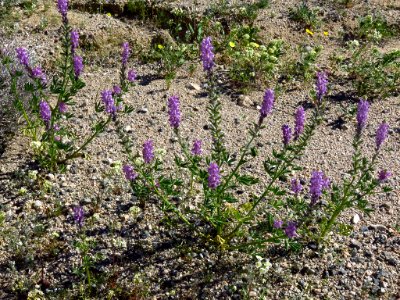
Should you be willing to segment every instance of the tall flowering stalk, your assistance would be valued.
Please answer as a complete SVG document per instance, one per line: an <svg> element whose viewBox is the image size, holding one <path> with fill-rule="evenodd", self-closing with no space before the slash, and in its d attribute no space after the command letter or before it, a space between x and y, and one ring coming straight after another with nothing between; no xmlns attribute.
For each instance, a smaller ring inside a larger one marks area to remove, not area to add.
<svg viewBox="0 0 400 300"><path fill-rule="evenodd" d="M169 117L169 121L172 128L177 129L179 126L181 121L180 104L179 97L175 95L173 96L172 96L168 99Z"/></svg>
<svg viewBox="0 0 400 300"><path fill-rule="evenodd" d="M304 130L305 116L305 112L303 107L302 106L298 108L295 115L295 121L294 136L294 140L297 140L303 132Z"/></svg>
<svg viewBox="0 0 400 300"><path fill-rule="evenodd" d="M205 37L201 43L200 48L200 56L203 66L204 71L210 73L211 73L214 66L215 65L214 60L215 55L214 54L214 49L212 44L211 37Z"/></svg>
<svg viewBox="0 0 400 300"><path fill-rule="evenodd" d="M328 78L326 73L322 71L321 72L317 72L316 89L317 93L316 92L318 103L321 103L323 96L325 96L327 92Z"/></svg>

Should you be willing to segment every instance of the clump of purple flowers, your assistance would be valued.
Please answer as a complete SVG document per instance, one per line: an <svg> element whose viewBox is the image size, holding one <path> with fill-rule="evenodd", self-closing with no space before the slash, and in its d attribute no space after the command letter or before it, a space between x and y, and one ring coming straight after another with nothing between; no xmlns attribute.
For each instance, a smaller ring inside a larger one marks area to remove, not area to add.
<svg viewBox="0 0 400 300"><path fill-rule="evenodd" d="M295 121L294 136L294 140L297 140L300 136L302 133L304 129L305 117L305 112L303 107L301 105L297 110L295 114Z"/></svg>
<svg viewBox="0 0 400 300"><path fill-rule="evenodd" d="M114 100L112 96L112 91L108 90L104 90L101 94L102 100L105 107L106 112L110 114L115 115L115 114L117 110Z"/></svg>
<svg viewBox="0 0 400 300"><path fill-rule="evenodd" d="M297 226L296 222L292 221L289 221L284 231L285 231L285 233L288 237L289 238L293 238L297 236L298 236L297 231L296 233L297 227Z"/></svg>
<svg viewBox="0 0 400 300"><path fill-rule="evenodd" d="M47 84L47 78L45 74L41 68L40 67L36 67L32 69L32 76L37 79L40 79L42 84L45 85Z"/></svg>
<svg viewBox="0 0 400 300"><path fill-rule="evenodd" d="M128 81L133 82L136 80L137 75L135 71L133 70L129 70L128 73L128 78L127 76Z"/></svg>
<svg viewBox="0 0 400 300"><path fill-rule="evenodd" d="M65 113L68 111L68 107L66 103L62 102L60 102L58 108L60 113L64 114Z"/></svg>
<svg viewBox="0 0 400 300"><path fill-rule="evenodd" d="M148 140L143 144L143 148L142 152L145 163L147 164L151 163L151 162L154 158L154 151L153 142L152 140Z"/></svg>
<svg viewBox="0 0 400 300"><path fill-rule="evenodd" d="M322 72L317 72L316 88L317 94L317 98L320 103L322 101L322 97L327 93L327 88L328 80L327 75L325 72L321 71Z"/></svg>
<svg viewBox="0 0 400 300"><path fill-rule="evenodd" d="M122 54L122 64L124 68L126 67L130 54L130 49L129 44L128 42L124 42L122 45L123 49Z"/></svg>
<svg viewBox="0 0 400 300"><path fill-rule="evenodd" d="M274 105L274 91L271 89L267 89L265 92L262 105L260 109L260 117L259 124L261 124L263 120L267 115L271 113Z"/></svg>
<svg viewBox="0 0 400 300"><path fill-rule="evenodd" d="M123 171L126 179L130 181L133 181L137 178L138 174L134 172L134 168L132 166L128 165L124 165L123 167Z"/></svg>
<svg viewBox="0 0 400 300"><path fill-rule="evenodd" d="M286 124L282 126L283 140L283 142L284 146L288 146L288 145L290 142L292 135L292 133L291 129L289 125Z"/></svg>
<svg viewBox="0 0 400 300"><path fill-rule="evenodd" d="M330 184L330 180L326 177L322 171L313 171L312 174L310 181L310 189L311 201L311 205L315 205L317 201L318 201L322 194L323 190L329 188Z"/></svg>
<svg viewBox="0 0 400 300"><path fill-rule="evenodd" d="M380 172L379 170L378 176L378 180L381 184L382 183L388 180L392 175L392 173L386 170L381 170Z"/></svg>
<svg viewBox="0 0 400 300"><path fill-rule="evenodd" d="M71 52L74 56L76 48L78 48L79 44L79 35L78 31L74 30L72 30L70 36L71 34Z"/></svg>
<svg viewBox="0 0 400 300"><path fill-rule="evenodd" d="M58 0L58 4L57 5L59 13L62 15L64 24L67 24L68 22L67 18L68 4L68 0Z"/></svg>
<svg viewBox="0 0 400 300"><path fill-rule="evenodd" d="M213 163L210 164L208 170L208 187L212 189L216 189L220 184L221 182L221 178L219 168L217 164L213 162Z"/></svg>
<svg viewBox="0 0 400 300"><path fill-rule="evenodd" d="M357 124L358 122L357 129L357 130L360 135L361 131L365 128L367 122L369 109L369 105L368 101L364 100L361 99L358 105L357 114Z"/></svg>
<svg viewBox="0 0 400 300"><path fill-rule="evenodd" d="M122 90L120 86L116 85L114 86L113 87L113 94L116 95L120 95L122 92Z"/></svg>
<svg viewBox="0 0 400 300"><path fill-rule="evenodd" d="M297 196L301 191L303 187L302 186L301 182L298 180L294 178L291 181L291 191Z"/></svg>
<svg viewBox="0 0 400 300"><path fill-rule="evenodd" d="M278 229L282 228L283 224L283 221L281 220L274 220L273 227L277 229Z"/></svg>
<svg viewBox="0 0 400 300"><path fill-rule="evenodd" d="M40 100L39 109L40 115L42 119L48 128L51 118L51 109L48 103L47 102L42 100L41 102Z"/></svg>
<svg viewBox="0 0 400 300"><path fill-rule="evenodd" d="M377 130L376 135L376 149L379 150L386 139L388 135L388 132L389 126L387 123L383 122L379 127Z"/></svg>
<svg viewBox="0 0 400 300"><path fill-rule="evenodd" d="M213 54L214 49L212 45L211 38L212 37L205 37L201 43L200 50L201 53L200 56L203 66L204 71L211 73L209 72L211 72L214 65L214 52Z"/></svg>
<svg viewBox="0 0 400 300"><path fill-rule="evenodd" d="M83 70L83 60L81 56L75 55L73 58L74 73L76 78L78 78L81 74Z"/></svg>
<svg viewBox="0 0 400 300"><path fill-rule="evenodd" d="M201 155L202 151L202 141L200 140L195 140L193 144L193 148L192 146L191 152L192 154L197 156Z"/></svg>
<svg viewBox="0 0 400 300"><path fill-rule="evenodd" d="M73 209L74 215L73 215L75 223L78 224L79 227L82 227L84 222L84 212L83 207L79 206L75 206Z"/></svg>
<svg viewBox="0 0 400 300"><path fill-rule="evenodd" d="M169 111L168 110L169 116L169 120L171 127L175 128L175 129L179 127L181 120L180 104L179 97L176 95L172 95L174 96L169 97L168 101L168 105Z"/></svg>
<svg viewBox="0 0 400 300"><path fill-rule="evenodd" d="M17 57L19 60L20 64L21 64L26 67L29 67L29 55L26 49L21 47L16 49Z"/></svg>

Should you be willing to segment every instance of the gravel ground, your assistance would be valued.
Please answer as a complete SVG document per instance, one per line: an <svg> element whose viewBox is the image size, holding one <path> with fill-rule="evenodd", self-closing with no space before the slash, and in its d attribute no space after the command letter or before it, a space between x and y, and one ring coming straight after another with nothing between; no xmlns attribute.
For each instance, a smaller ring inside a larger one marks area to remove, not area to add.
<svg viewBox="0 0 400 300"><path fill-rule="evenodd" d="M45 192L46 186L35 187L22 175L32 165L28 140L20 135L15 136L0 155L0 205L6 216L3 231L9 233L6 240L0 239L0 299L15 299L16 290L26 285L32 290L35 284L49 295L55 294L64 299L75 298L77 289L71 285L76 279L70 268L79 265L79 254L72 244L78 233L71 216L73 205L82 204L87 214L87 222L92 224L86 235L96 241L95 252L101 254L94 271L110 277L96 288L105 295L117 285L130 292L135 299L242 299L240 291L245 288L252 299L259 299L263 292L267 299L400 299L400 235L398 230L400 202L400 101L398 96L372 103L366 134L365 154L371 157L376 127L385 119L391 126L385 154L377 166L392 171L391 184L393 192L370 198L374 211L369 217L351 210L340 218L341 223L354 225L354 232L347 236L329 236L330 246L321 251L310 245L299 254L288 253L282 249L273 247L265 250L264 256L273 264L264 284L257 284L253 258L238 252L217 254L209 250L182 228L169 225L152 199L141 209L137 200L129 194L129 187L119 174L113 172L113 162L126 160L113 128L100 135L87 149L87 158L73 161L65 174L43 174L52 187ZM125 96L125 101L135 107L135 112L121 120L125 129L133 138L137 151L145 140L152 138L156 147L167 151L166 165L171 165L172 156L179 148L169 127L166 106L167 96L180 94L183 119L182 134L190 142L195 138L204 139L206 152L211 142L206 113L207 99L202 91L205 80L200 64L192 75L185 64L170 87L167 91L165 81L157 78L154 65L144 65L131 61L139 76L139 84ZM94 106L101 90L118 82L118 44L126 39L139 44L147 44L156 33L151 25L82 11L78 7L70 13L71 24L80 28L81 35L100 46L101 59L92 65L86 65L83 79L87 85L77 97L73 124L80 135L88 134L95 119ZM329 87L329 108L325 121L314 136L301 162L304 168L297 176L308 179L312 169L322 169L335 182L341 180L351 161L354 120L347 120L342 129L333 126L340 115L343 103L336 100L338 95L350 87L334 84ZM318 35L312 39L296 29L296 25L287 21L288 8L298 1L271 1L270 8L261 11L256 21L266 39L279 38L294 44L324 44L324 59L343 45L338 34L344 23L351 24L360 11L377 8L384 9L389 21L400 20L400 6L395 2L382 6L380 1L361 2L349 10L345 20L325 22L330 34L328 39ZM51 69L58 54L57 41L59 22L50 23L45 32L34 30L40 21L40 13L21 19L11 39L5 36L6 44L20 45L32 50L45 68ZM293 113L298 105L310 102L308 90L297 84L278 95L275 108L259 140L260 157L268 157L272 149L281 147L281 125L293 122ZM228 95L222 95L224 129L228 148L233 151L242 145L246 130L258 116L258 110L252 103L262 103L263 90L250 92L240 106ZM175 1L168 5L196 6L199 11L208 6L208 1ZM382 49L399 49L399 39L383 44ZM262 164L253 163L248 171L263 175ZM51 7L47 12L49 20L57 13ZM329 68L328 60L322 59L321 67ZM45 228L45 235L41 234L38 224ZM325 10L332 9L324 4L324 16L329 16ZM58 294L64 288L67 294ZM20 193L22 186L27 192Z"/></svg>

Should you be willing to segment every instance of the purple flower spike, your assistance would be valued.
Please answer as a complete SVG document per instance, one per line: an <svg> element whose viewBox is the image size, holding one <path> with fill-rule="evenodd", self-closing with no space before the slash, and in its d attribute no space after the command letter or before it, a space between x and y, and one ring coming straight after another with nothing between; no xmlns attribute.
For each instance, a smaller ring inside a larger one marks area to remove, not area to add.
<svg viewBox="0 0 400 300"><path fill-rule="evenodd" d="M260 122L269 114L271 113L274 105L274 91L271 89L267 89L265 92L262 105L260 111Z"/></svg>
<svg viewBox="0 0 400 300"><path fill-rule="evenodd" d="M60 102L58 108L60 113L64 114L65 113L68 111L68 107L66 103L62 102Z"/></svg>
<svg viewBox="0 0 400 300"><path fill-rule="evenodd" d="M74 54L76 49L78 48L79 44L79 34L77 30L73 30L72 32L71 30L71 50L72 54Z"/></svg>
<svg viewBox="0 0 400 300"><path fill-rule="evenodd" d="M313 170L310 182L311 205L315 205L316 203L319 199L322 194L324 184L325 184L324 176L323 172L315 171L314 172Z"/></svg>
<svg viewBox="0 0 400 300"><path fill-rule="evenodd" d="M299 180L295 179L292 179L291 182L291 191L297 196L301 191L303 187L302 186L302 185Z"/></svg>
<svg viewBox="0 0 400 300"><path fill-rule="evenodd" d="M277 229L278 229L282 228L283 224L283 221L281 220L275 220L273 224L273 227Z"/></svg>
<svg viewBox="0 0 400 300"><path fill-rule="evenodd" d="M180 106L179 97L175 95L172 95L168 100L169 116L169 120L171 127L176 128L178 128L180 124L181 120Z"/></svg>
<svg viewBox="0 0 400 300"><path fill-rule="evenodd" d="M84 222L84 212L83 207L79 206L77 206L73 208L74 216L73 215L75 223L78 224L79 227L82 227Z"/></svg>
<svg viewBox="0 0 400 300"><path fill-rule="evenodd" d="M368 101L367 101L361 99L358 105L357 116L357 121L358 125L357 129L359 133L365 128L367 121L368 117L369 105Z"/></svg>
<svg viewBox="0 0 400 300"><path fill-rule="evenodd" d="M317 96L318 101L321 102L322 98L327 92L327 86L328 82L327 75L325 72L317 72L316 88Z"/></svg>
<svg viewBox="0 0 400 300"><path fill-rule="evenodd" d="M379 127L376 133L376 149L378 150L380 149L382 145L385 141L388 135L388 132L389 126L387 123L383 122Z"/></svg>
<svg viewBox="0 0 400 300"><path fill-rule="evenodd" d="M286 234L289 239L290 237L290 239L298 236L297 232L296 234L297 227L296 222L290 221L289 221L285 229L285 234Z"/></svg>
<svg viewBox="0 0 400 300"><path fill-rule="evenodd" d="M193 155L200 156L202 152L202 147L201 149L202 144L202 141L200 140L195 140L193 144L193 148L192 146L191 152Z"/></svg>
<svg viewBox="0 0 400 300"><path fill-rule="evenodd" d="M213 54L214 49L212 45L211 38L212 37L205 37L201 43L200 50L200 57L203 64L203 70L207 72L211 72L214 65L214 52Z"/></svg>
<svg viewBox="0 0 400 300"><path fill-rule="evenodd" d="M40 101L39 107L40 115L42 119L46 124L47 127L51 119L51 109L48 103L47 102L42 100L43 101Z"/></svg>
<svg viewBox="0 0 400 300"><path fill-rule="evenodd" d="M219 168L217 164L215 163L211 163L208 169L208 187L212 189L215 189L220 185L221 179Z"/></svg>
<svg viewBox="0 0 400 300"><path fill-rule="evenodd" d="M289 126L285 124L285 125L282 126L283 140L284 146L287 146L290 142L292 136L292 132L290 126Z"/></svg>
<svg viewBox="0 0 400 300"><path fill-rule="evenodd" d="M42 84L45 85L47 84L47 78L45 74L40 67L36 67L32 69L32 76L37 79L40 79Z"/></svg>
<svg viewBox="0 0 400 300"><path fill-rule="evenodd" d="M114 114L116 113L117 109L115 105L114 100L112 96L112 91L108 90L106 90L101 93L102 100L105 106L105 109L107 113L115 115Z"/></svg>
<svg viewBox="0 0 400 300"><path fill-rule="evenodd" d="M122 54L122 64L125 68L126 67L130 54L130 49L129 44L128 42L124 42L122 45L123 49Z"/></svg>
<svg viewBox="0 0 400 300"><path fill-rule="evenodd" d="M81 56L75 55L73 58L73 62L75 77L78 78L81 74L83 70L83 60Z"/></svg>
<svg viewBox="0 0 400 300"><path fill-rule="evenodd" d="M128 78L127 76L128 81L133 82L136 80L137 75L135 71L133 70L129 70L128 73Z"/></svg>
<svg viewBox="0 0 400 300"><path fill-rule="evenodd" d="M16 50L17 54L17 58L19 59L20 64L21 64L26 67L30 66L29 65L29 55L26 49L24 48L17 48Z"/></svg>
<svg viewBox="0 0 400 300"><path fill-rule="evenodd" d="M304 129L305 117L305 112L303 107L301 105L297 110L295 116L295 122L294 135L294 139L297 140L300 136L302 133Z"/></svg>
<svg viewBox="0 0 400 300"><path fill-rule="evenodd" d="M382 183L388 180L388 178L392 176L392 173L386 170L381 170L380 172L379 170L378 176L378 180L381 184Z"/></svg>
<svg viewBox="0 0 400 300"><path fill-rule="evenodd" d="M128 165L124 165L123 167L123 171L125 175L125 178L130 181L134 181L137 178L138 174L134 172L134 168L132 166Z"/></svg>
<svg viewBox="0 0 400 300"><path fill-rule="evenodd" d="M58 0L58 4L57 5L59 13L61 14L63 18L63 22L66 23L67 23L67 18L68 4L68 0Z"/></svg>
<svg viewBox="0 0 400 300"><path fill-rule="evenodd" d="M142 152L145 163L147 164L151 163L151 162L154 158L154 151L153 142L152 140L148 140L143 144L143 148Z"/></svg>
<svg viewBox="0 0 400 300"><path fill-rule="evenodd" d="M120 95L122 92L122 90L120 86L116 85L114 86L113 87L113 94L116 95Z"/></svg>

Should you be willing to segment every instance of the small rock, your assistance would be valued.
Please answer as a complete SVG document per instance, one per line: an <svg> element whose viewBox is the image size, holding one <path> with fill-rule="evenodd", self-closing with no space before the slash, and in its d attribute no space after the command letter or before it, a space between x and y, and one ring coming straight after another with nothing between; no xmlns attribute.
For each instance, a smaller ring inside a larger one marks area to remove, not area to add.
<svg viewBox="0 0 400 300"><path fill-rule="evenodd" d="M133 131L131 126L129 125L127 125L124 129L125 132L130 133Z"/></svg>
<svg viewBox="0 0 400 300"><path fill-rule="evenodd" d="M357 214L355 214L352 219L352 223L355 224L359 223L360 220L360 216Z"/></svg>
<svg viewBox="0 0 400 300"><path fill-rule="evenodd" d="M139 113L146 114L148 111L149 110L145 107L140 108L137 112Z"/></svg>
<svg viewBox="0 0 400 300"><path fill-rule="evenodd" d="M237 103L239 106L248 107L249 107L253 106L253 102L250 98L250 97L244 95L240 95L238 98Z"/></svg>
<svg viewBox="0 0 400 300"><path fill-rule="evenodd" d="M53 181L55 178L54 174L50 173L46 175L46 179Z"/></svg>
<svg viewBox="0 0 400 300"><path fill-rule="evenodd" d="M384 225L378 224L372 224L367 227L371 230L380 231L387 231L387 229Z"/></svg>
<svg viewBox="0 0 400 300"><path fill-rule="evenodd" d="M258 296L257 292L253 291L250 291L249 296L252 298L257 298L257 294Z"/></svg>
<svg viewBox="0 0 400 300"><path fill-rule="evenodd" d="M39 209L43 207L43 202L39 200L36 200L33 205L35 207L33 208Z"/></svg>
<svg viewBox="0 0 400 300"><path fill-rule="evenodd" d="M350 245L351 248L361 249L362 245L361 243L354 239L352 239Z"/></svg>
<svg viewBox="0 0 400 300"><path fill-rule="evenodd" d="M189 88L193 90L200 91L201 89L200 85L199 85L195 83L189 83L188 85L188 89Z"/></svg>

